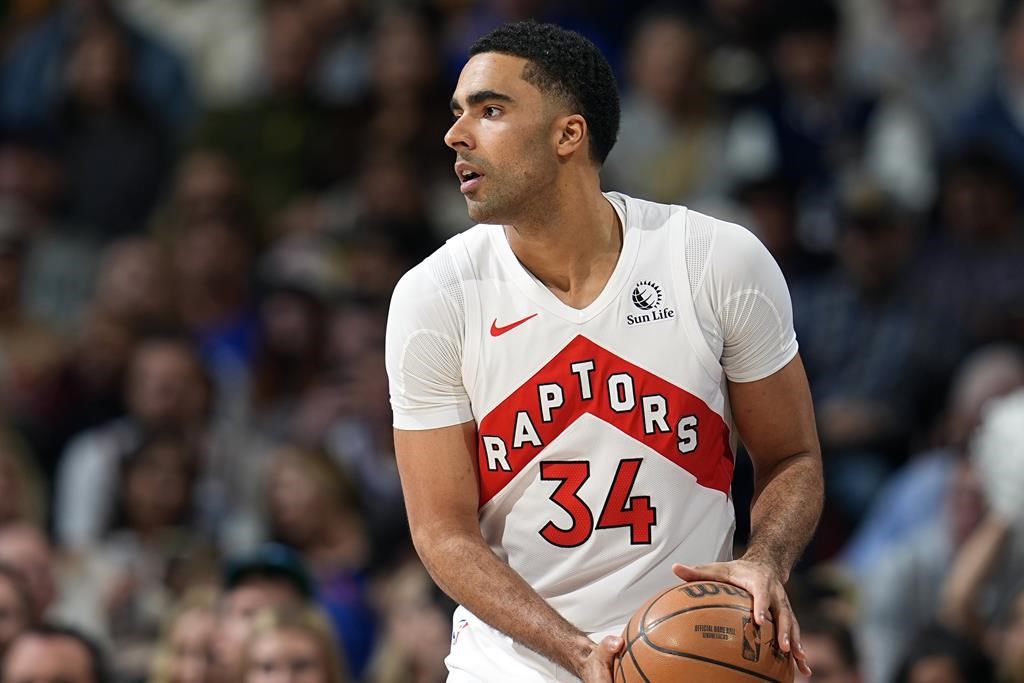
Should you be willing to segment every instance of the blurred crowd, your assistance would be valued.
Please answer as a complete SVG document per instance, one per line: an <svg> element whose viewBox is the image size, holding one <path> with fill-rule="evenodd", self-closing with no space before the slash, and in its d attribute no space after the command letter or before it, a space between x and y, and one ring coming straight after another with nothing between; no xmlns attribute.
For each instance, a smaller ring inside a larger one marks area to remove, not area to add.
<svg viewBox="0 0 1024 683"><path fill-rule="evenodd" d="M791 585L816 681L882 683L1024 683L1024 502L1024 453L1013 439L980 460L978 440L994 405L1024 387L1024 7L1020 0L681 0L671 3L562 0L8 0L0 12L0 683L35 681L193 683L305 682L440 683L454 605L435 588L411 548L392 447L383 340L390 291L403 272L469 223L442 137L449 124L448 98L472 40L505 21L534 17L581 31L606 51L624 97L621 134L602 175L607 189L692 207L749 226L779 261L792 292L798 337L814 395L827 477L827 513ZM735 489L741 552L751 491L749 466L741 456ZM1024 435L1024 411L1002 420Z"/></svg>

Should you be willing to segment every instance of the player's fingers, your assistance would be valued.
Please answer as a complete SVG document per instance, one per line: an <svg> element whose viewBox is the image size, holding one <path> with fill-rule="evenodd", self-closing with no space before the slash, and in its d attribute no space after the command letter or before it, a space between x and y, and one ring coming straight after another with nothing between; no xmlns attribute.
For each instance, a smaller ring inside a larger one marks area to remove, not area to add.
<svg viewBox="0 0 1024 683"><path fill-rule="evenodd" d="M722 563L718 563L696 566L690 566L677 563L672 566L673 573L679 578L684 581L712 580L717 581L733 582L729 570L729 565Z"/></svg>
<svg viewBox="0 0 1024 683"><path fill-rule="evenodd" d="M767 618L768 614L772 609L772 598L768 588L767 582L761 575L753 578L742 586L750 592L753 598L753 612L755 623L759 626L763 626Z"/></svg>
<svg viewBox="0 0 1024 683"><path fill-rule="evenodd" d="M606 636L600 643L602 651L607 652L609 661L622 651L624 644L623 638L619 636Z"/></svg>
<svg viewBox="0 0 1024 683"><path fill-rule="evenodd" d="M780 647L784 652L791 652L793 648L792 629L795 620L784 591L781 586L777 586L773 593L772 610L774 615L776 636Z"/></svg>
<svg viewBox="0 0 1024 683"><path fill-rule="evenodd" d="M602 639L588 657L589 662L586 666L581 676L584 683L611 683L615 657L624 648L624 642L621 637L612 635Z"/></svg>
<svg viewBox="0 0 1024 683"><path fill-rule="evenodd" d="M794 614L792 616L792 624L790 630L792 642L792 653L801 672L807 677L811 677L811 671L807 662L807 656L802 643L802 638L799 623Z"/></svg>
<svg viewBox="0 0 1024 683"><path fill-rule="evenodd" d="M740 565L738 570L730 573L729 582L744 589L751 594L754 621L759 626L763 626L773 606L774 597L770 590L770 584L768 576L759 568L748 565Z"/></svg>
<svg viewBox="0 0 1024 683"><path fill-rule="evenodd" d="M602 672L608 672L610 681L616 655L623 649L624 642L622 638L618 636L607 636L601 640L597 652L597 656L601 663L601 667Z"/></svg>

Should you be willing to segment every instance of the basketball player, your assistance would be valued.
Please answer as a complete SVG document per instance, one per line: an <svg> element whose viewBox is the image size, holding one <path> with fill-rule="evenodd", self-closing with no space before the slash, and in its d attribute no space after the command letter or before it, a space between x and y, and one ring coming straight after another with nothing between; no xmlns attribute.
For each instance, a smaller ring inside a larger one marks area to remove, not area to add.
<svg viewBox="0 0 1024 683"><path fill-rule="evenodd" d="M448 666L450 683L556 681L610 682L622 626L641 603L677 578L731 581L753 593L756 621L775 616L782 650L791 651L806 672L798 628L782 585L813 531L822 503L821 464L808 388L797 351L788 292L778 267L751 232L681 207L655 204L600 190L599 170L617 135L619 106L616 85L607 61L587 39L554 26L522 22L497 29L474 44L450 104L455 118L444 140L456 153L455 170L475 227L455 237L405 276L394 292L388 324L387 349L398 461L414 543L436 582L458 602ZM734 515L729 495L737 437L742 438L757 467L750 547L742 558L730 561Z"/></svg>

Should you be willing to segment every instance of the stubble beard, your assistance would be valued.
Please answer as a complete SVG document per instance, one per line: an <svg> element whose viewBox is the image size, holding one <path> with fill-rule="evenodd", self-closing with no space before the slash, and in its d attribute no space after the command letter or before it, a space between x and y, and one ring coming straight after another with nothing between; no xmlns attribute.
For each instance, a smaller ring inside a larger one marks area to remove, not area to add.
<svg viewBox="0 0 1024 683"><path fill-rule="evenodd" d="M487 194L477 201L466 195L468 214L476 222L482 224L516 225L525 218L532 218L536 211L536 199L554 180L554 174L545 169L535 167L524 169L500 180L489 175L485 178L495 184L487 189Z"/></svg>

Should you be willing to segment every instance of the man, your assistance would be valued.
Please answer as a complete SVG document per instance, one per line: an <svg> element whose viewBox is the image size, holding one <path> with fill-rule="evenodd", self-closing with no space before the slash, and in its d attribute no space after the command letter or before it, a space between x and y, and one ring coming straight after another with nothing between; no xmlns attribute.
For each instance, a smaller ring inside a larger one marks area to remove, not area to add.
<svg viewBox="0 0 1024 683"><path fill-rule="evenodd" d="M813 666L814 673L813 677L798 676L798 680L812 680L816 683L860 683L861 677L859 672L858 655L853 637L847 625L822 611L813 611L801 616L801 635L806 649L808 664Z"/></svg>
<svg viewBox="0 0 1024 683"><path fill-rule="evenodd" d="M112 679L106 671L106 665L102 652L93 641L73 629L52 625L40 625L23 632L13 641L3 662L1 683L106 683Z"/></svg>
<svg viewBox="0 0 1024 683"><path fill-rule="evenodd" d="M277 544L265 544L249 555L238 558L228 564L224 577L224 594L221 607L220 621L214 645L217 680L234 681L241 679L243 651L256 617L265 610L308 605L313 598L315 590L313 581L299 557L288 548Z"/></svg>
<svg viewBox="0 0 1024 683"><path fill-rule="evenodd" d="M26 579L19 570L7 563L0 561L0 662L6 652L9 645L17 636L21 632L35 623L35 613L32 596Z"/></svg>
<svg viewBox="0 0 1024 683"><path fill-rule="evenodd" d="M38 623L44 619L56 617L53 610L62 600L61 591L54 573L58 565L53 547L43 530L36 526L28 523L11 523L0 528L0 563L9 566L23 578L29 595L31 610L29 622Z"/></svg>
<svg viewBox="0 0 1024 683"><path fill-rule="evenodd" d="M693 212L601 192L599 172L618 129L618 92L608 63L590 42L556 26L523 23L497 28L474 45L451 102L455 120L444 141L458 153L455 167L471 218L482 224L456 237L404 277L392 297L387 344L398 461L414 543L432 576L458 603L448 681L609 681L623 623L643 601L678 578L727 580L751 591L758 624L773 612L783 649L803 661L798 630L783 585L817 521L822 499L821 467L809 393L797 352L788 294L778 268L750 232ZM757 477L750 546L742 558L730 562L734 516L729 494L737 431L753 458Z"/></svg>

